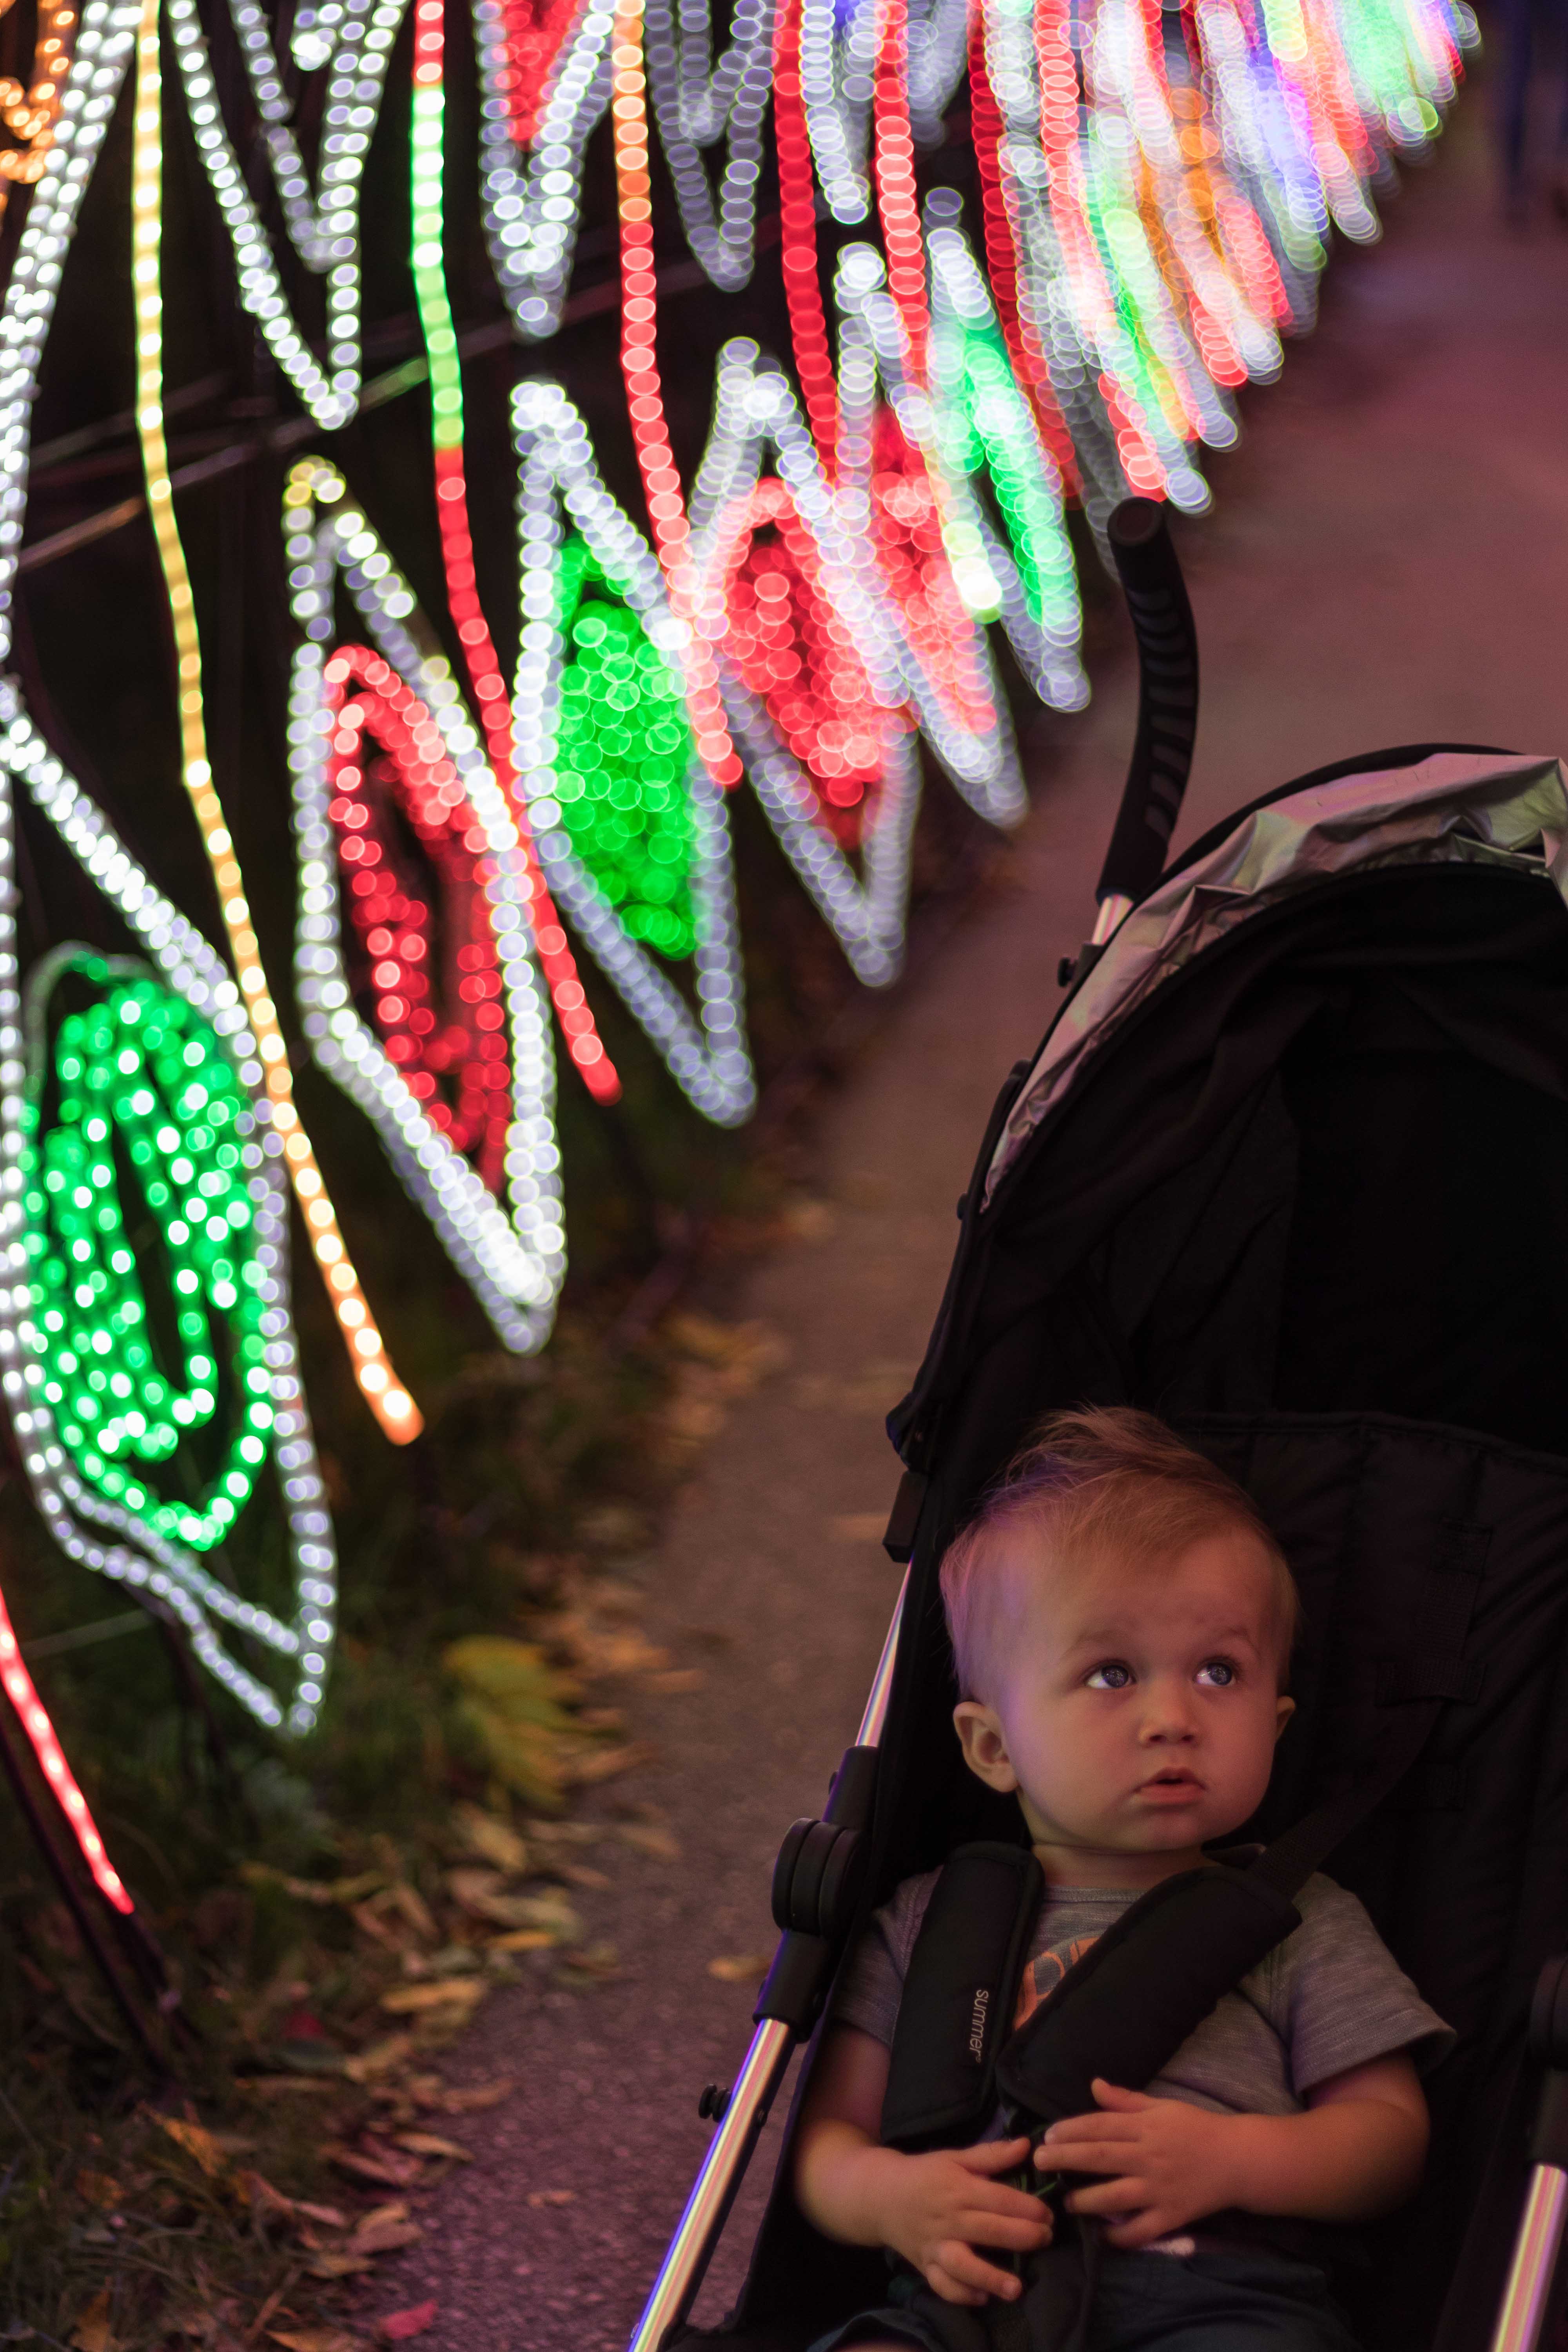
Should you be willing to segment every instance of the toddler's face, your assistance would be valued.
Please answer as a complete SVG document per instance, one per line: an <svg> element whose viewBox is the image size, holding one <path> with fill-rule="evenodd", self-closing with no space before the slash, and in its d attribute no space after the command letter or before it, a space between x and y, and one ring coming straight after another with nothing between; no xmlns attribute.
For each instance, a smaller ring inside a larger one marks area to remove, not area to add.
<svg viewBox="0 0 1568 2352"><path fill-rule="evenodd" d="M1257 1807L1268 1783L1274 1745L1294 1704L1278 1692L1279 1663L1270 1619L1271 1569L1257 1539L1239 1527L1204 1537L1176 1557L1132 1569L1113 1560L1079 1564L1041 1559L1037 1539L1020 1533L1007 1567L1018 1599L998 1640L990 1702L963 1701L954 1717L969 1766L994 1788L1016 1790L1032 1836L1058 1883L1147 1885L1195 1859L1203 1843L1238 1827Z"/></svg>

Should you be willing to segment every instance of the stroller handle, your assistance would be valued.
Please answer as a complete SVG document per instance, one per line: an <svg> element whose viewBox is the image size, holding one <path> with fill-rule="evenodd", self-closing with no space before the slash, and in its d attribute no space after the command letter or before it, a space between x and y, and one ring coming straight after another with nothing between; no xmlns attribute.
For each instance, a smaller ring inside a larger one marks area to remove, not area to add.
<svg viewBox="0 0 1568 2352"><path fill-rule="evenodd" d="M1109 542L1129 607L1137 644L1140 691L1136 738L1121 803L1095 895L1101 907L1112 898L1134 904L1158 882L1191 767L1198 709L1198 652L1191 606L1162 502L1134 497L1120 503L1108 520Z"/></svg>

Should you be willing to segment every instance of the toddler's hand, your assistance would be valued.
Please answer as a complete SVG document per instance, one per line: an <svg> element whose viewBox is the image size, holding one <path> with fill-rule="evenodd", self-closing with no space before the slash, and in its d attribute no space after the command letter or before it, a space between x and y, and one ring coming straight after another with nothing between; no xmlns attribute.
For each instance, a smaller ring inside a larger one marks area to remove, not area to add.
<svg viewBox="0 0 1568 2352"><path fill-rule="evenodd" d="M1152 2097L1095 2079L1092 2087L1100 2112L1058 2121L1047 2132L1034 2159L1041 2169L1114 2175L1104 2183L1075 2190L1065 2200L1071 2212L1106 2217L1106 2242L1121 2248L1139 2248L1236 2200L1234 2119L1179 2101Z"/></svg>
<svg viewBox="0 0 1568 2352"><path fill-rule="evenodd" d="M977 2246L1031 2253L1050 2242L1050 2211L1036 2195L1005 2186L993 2176L1017 2168L1027 2161L1028 2140L1021 2139L900 2158L889 2188L884 2222L884 2241L912 2263L942 2300L973 2306L983 2304L988 2294L1014 2300L1021 2291L1019 2279L982 2256Z"/></svg>

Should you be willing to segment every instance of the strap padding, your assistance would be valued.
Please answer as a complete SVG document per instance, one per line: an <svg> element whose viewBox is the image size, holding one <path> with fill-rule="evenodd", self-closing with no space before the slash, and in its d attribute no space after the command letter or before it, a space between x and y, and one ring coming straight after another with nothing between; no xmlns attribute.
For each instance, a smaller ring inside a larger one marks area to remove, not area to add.
<svg viewBox="0 0 1568 2352"><path fill-rule="evenodd" d="M984 1841L956 1849L937 1880L911 1956L895 2030L881 2126L883 2143L910 2150L940 2144L961 2145L978 2137L995 2111L994 2067L997 2050L1009 2032L1025 1954L1044 1893L1044 1874L1027 1848Z"/></svg>
<svg viewBox="0 0 1568 2352"><path fill-rule="evenodd" d="M1096 2076L1140 2091L1162 2071L1196 2026L1264 1956L1301 1923L1290 1901L1248 1870L1195 1868L1162 1882L1131 1906L1068 1971L998 2056L996 2084L1008 2114L1031 2129L1093 2110L1092 2080Z"/></svg>

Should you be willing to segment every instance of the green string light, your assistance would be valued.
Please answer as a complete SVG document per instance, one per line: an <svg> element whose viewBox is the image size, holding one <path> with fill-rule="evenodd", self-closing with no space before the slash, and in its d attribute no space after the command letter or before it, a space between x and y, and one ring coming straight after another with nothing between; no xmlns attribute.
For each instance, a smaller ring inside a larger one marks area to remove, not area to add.
<svg viewBox="0 0 1568 2352"><path fill-rule="evenodd" d="M51 1068L39 1054L23 1118L22 1175L32 1270L34 1340L58 1434L84 1484L163 1536L204 1551L223 1539L248 1499L266 1455L274 1416L262 1325L265 1288L256 1256L251 1199L242 1170L250 1108L218 1035L198 1013L149 976L125 977L132 968L79 950L49 961L49 992L69 974L103 991L94 1003L63 1015L55 1036ZM195 1432L226 1426L219 1460L197 1502L163 1498L144 1477L144 1467L167 1463Z"/></svg>
<svg viewBox="0 0 1568 2352"><path fill-rule="evenodd" d="M694 841L686 778L693 750L682 684L580 537L568 535L561 551L560 606L567 646L560 682L557 757L552 793L573 847L631 934L671 959L689 957L697 941L689 880Z"/></svg>

